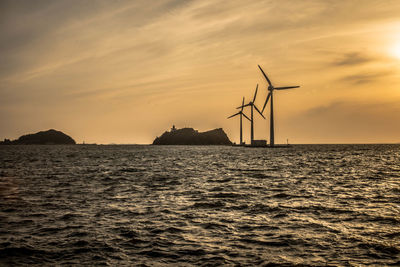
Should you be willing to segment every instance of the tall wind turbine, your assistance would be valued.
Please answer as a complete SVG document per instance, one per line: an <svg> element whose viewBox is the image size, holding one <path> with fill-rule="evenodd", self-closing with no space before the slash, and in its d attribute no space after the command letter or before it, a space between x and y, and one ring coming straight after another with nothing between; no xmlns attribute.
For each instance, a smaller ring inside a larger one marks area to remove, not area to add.
<svg viewBox="0 0 400 267"><path fill-rule="evenodd" d="M274 126L273 107L273 91L276 90L283 90L295 88L299 88L301 86L296 86L278 87L274 87L269 79L260 66L259 64L258 66L268 83L269 84L268 88L269 92L268 94L262 110L263 113L269 99L271 99L270 104L270 146L274 146Z"/></svg>
<svg viewBox="0 0 400 267"><path fill-rule="evenodd" d="M251 144L253 143L254 137L254 123L253 112L253 108L255 108L258 113L265 119L265 118L260 110L256 107L255 102L256 97L258 89L258 84L257 84L254 96L252 101L251 101L247 104L246 105L242 105L242 107L237 107L237 109L248 106L252 107L251 108L251 140Z"/></svg>
<svg viewBox="0 0 400 267"><path fill-rule="evenodd" d="M244 96L243 99L241 109L240 111L228 117L228 119L234 117L238 115L240 115L240 145L244 144L243 143L242 138L243 138L242 129L242 116L243 116L250 121L252 120L246 116L243 112L244 106Z"/></svg>

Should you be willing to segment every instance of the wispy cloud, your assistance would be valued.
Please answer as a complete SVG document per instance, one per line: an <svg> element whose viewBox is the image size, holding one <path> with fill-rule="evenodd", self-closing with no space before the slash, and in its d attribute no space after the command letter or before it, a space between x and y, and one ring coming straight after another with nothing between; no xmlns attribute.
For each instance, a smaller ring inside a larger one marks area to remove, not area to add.
<svg viewBox="0 0 400 267"><path fill-rule="evenodd" d="M351 84L358 85L365 84L373 82L380 80L382 80L394 74L394 72L390 70L385 70L387 71L379 71L362 73L354 74L343 77L338 80L342 81L347 82Z"/></svg>
<svg viewBox="0 0 400 267"><path fill-rule="evenodd" d="M331 64L334 66L352 66L359 65L371 62L377 59L365 53L357 52L349 52L351 53L346 53L340 58L336 60Z"/></svg>

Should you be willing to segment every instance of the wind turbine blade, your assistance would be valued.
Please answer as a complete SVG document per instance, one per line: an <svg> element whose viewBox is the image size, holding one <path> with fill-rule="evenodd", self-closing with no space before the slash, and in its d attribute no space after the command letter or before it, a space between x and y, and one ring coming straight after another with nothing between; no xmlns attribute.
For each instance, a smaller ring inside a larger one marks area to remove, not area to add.
<svg viewBox="0 0 400 267"><path fill-rule="evenodd" d="M245 107L250 105L250 103L247 104L236 108L237 109L241 109Z"/></svg>
<svg viewBox="0 0 400 267"><path fill-rule="evenodd" d="M242 112L237 112L239 113L236 113L228 117L227 119L231 118L240 114Z"/></svg>
<svg viewBox="0 0 400 267"><path fill-rule="evenodd" d="M243 96L242 107L241 111L243 111L245 98Z"/></svg>
<svg viewBox="0 0 400 267"><path fill-rule="evenodd" d="M272 84L268 77L267 76L264 72L262 68L261 69L260 65L258 65L259 68L263 74L270 86L272 86Z"/></svg>
<svg viewBox="0 0 400 267"><path fill-rule="evenodd" d="M255 92L254 97L252 102L254 103L255 101L258 89L258 84L257 84Z"/></svg>
<svg viewBox="0 0 400 267"><path fill-rule="evenodd" d="M273 89L280 90L284 90L289 89L298 88L301 86L290 86L286 87L276 87Z"/></svg>
<svg viewBox="0 0 400 267"><path fill-rule="evenodd" d="M267 97L263 107L262 112L262 114L266 106L271 95L271 92L270 92Z"/></svg>
<svg viewBox="0 0 400 267"><path fill-rule="evenodd" d="M250 121L251 121L251 119L247 117L243 112L242 114L243 116Z"/></svg>
<svg viewBox="0 0 400 267"><path fill-rule="evenodd" d="M265 119L265 117L263 115L255 105L254 106L254 107L259 114Z"/></svg>

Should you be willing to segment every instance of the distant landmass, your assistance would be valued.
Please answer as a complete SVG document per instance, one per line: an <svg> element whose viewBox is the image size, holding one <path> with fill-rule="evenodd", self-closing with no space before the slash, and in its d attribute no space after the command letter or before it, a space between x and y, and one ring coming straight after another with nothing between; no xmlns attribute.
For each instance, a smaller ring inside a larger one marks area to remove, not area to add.
<svg viewBox="0 0 400 267"><path fill-rule="evenodd" d="M24 135L15 140L6 139L0 142L1 145L53 145L66 144L71 145L76 144L75 140L69 136L60 131L55 130L51 128L50 130L37 132L38 133Z"/></svg>
<svg viewBox="0 0 400 267"><path fill-rule="evenodd" d="M222 128L220 128L204 132L199 132L192 128L188 128L176 129L174 125L170 131L164 132L161 136L156 138L153 142L153 145L232 145L232 143Z"/></svg>

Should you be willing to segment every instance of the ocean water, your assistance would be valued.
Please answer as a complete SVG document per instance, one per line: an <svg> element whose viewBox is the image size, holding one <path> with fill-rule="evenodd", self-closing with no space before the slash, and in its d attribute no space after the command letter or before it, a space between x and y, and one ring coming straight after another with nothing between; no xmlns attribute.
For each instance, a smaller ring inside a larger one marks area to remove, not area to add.
<svg viewBox="0 0 400 267"><path fill-rule="evenodd" d="M0 265L11 266L97 265L114 266L217 266L300 265L321 266L400 265L400 145L300 145L289 148L266 149L262 148L181 146L0 146Z"/></svg>

